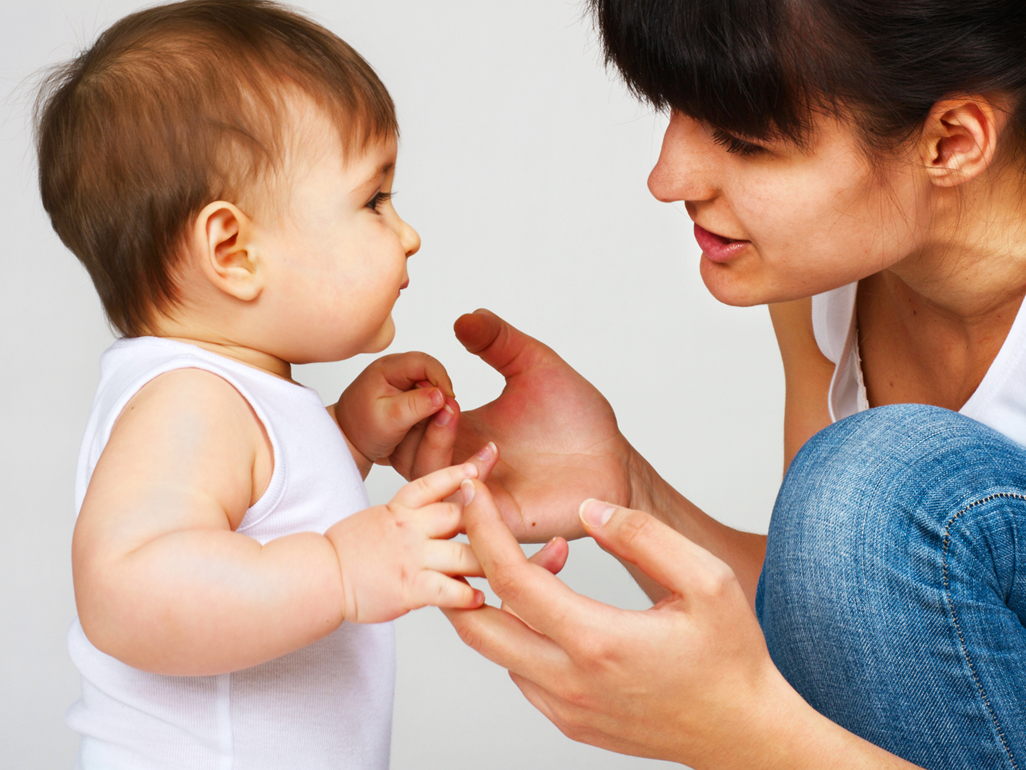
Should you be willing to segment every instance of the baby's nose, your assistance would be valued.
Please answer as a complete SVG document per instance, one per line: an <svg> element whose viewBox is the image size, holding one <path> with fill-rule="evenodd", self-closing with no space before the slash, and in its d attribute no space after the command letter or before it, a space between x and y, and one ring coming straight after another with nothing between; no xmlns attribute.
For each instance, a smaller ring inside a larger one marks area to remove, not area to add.
<svg viewBox="0 0 1026 770"><path fill-rule="evenodd" d="M419 235L415 229L403 220L400 236L401 242L405 250L405 254L407 258L413 256L421 248L421 240Z"/></svg>

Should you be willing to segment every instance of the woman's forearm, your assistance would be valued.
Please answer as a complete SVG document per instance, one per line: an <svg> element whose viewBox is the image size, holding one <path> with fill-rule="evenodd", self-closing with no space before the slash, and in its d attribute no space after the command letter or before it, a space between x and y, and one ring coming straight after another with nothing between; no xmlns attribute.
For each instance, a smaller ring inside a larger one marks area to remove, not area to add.
<svg viewBox="0 0 1026 770"><path fill-rule="evenodd" d="M851 733L815 711L775 670L770 692L759 702L749 704L747 718L748 728L745 735L725 736L720 745L729 756L729 761L712 766L746 768L764 768L768 770L830 770L834 768L848 770L913 770L916 766Z"/></svg>

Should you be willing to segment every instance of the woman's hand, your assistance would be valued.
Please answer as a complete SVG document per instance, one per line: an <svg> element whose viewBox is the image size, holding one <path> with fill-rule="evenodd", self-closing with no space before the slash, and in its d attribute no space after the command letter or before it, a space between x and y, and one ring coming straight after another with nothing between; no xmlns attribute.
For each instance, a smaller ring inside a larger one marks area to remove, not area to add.
<svg viewBox="0 0 1026 770"><path fill-rule="evenodd" d="M772 663L755 616L729 566L647 514L591 500L580 507L582 526L603 548L636 565L670 594L648 611L624 611L578 595L542 566L527 561L483 484L466 480L461 487L465 499L464 522L470 541L495 592L505 607L445 612L466 644L507 669L526 697L565 734L573 739L623 753L677 761L699 768L854 767L912 767L839 728L812 710L787 684Z"/></svg>
<svg viewBox="0 0 1026 770"><path fill-rule="evenodd" d="M482 309L457 319L455 333L464 346L506 377L506 385L497 400L460 416L455 456L463 458L489 440L499 445L502 456L488 483L507 525L521 542L541 542L558 535L572 539L583 534L576 512L581 499L595 496L629 505L631 497L630 463L634 453L618 429L612 407L595 388L548 347L521 332L488 311Z"/></svg>
<svg viewBox="0 0 1026 770"><path fill-rule="evenodd" d="M755 618L729 567L647 514L591 501L582 507L584 528L605 548L634 563L672 592L651 610L639 612L621 610L578 595L547 570L526 561L514 537L503 524L486 486L465 481L462 490L474 494L464 511L465 528L490 583L508 611L491 609L447 613L465 643L508 670L529 701L570 738L620 752L702 765L716 756L726 734L749 728L751 704L765 703L783 683L771 662ZM611 518L603 525L588 523L588 519L607 515Z"/></svg>

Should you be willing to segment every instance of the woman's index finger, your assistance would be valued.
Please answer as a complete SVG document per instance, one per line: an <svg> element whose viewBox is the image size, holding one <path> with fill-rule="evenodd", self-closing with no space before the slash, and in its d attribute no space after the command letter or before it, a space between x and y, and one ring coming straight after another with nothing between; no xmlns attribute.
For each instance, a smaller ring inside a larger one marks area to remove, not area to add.
<svg viewBox="0 0 1026 770"><path fill-rule="evenodd" d="M531 629L517 617L505 611L487 605L476 609L462 610L443 609L444 613L466 644L484 657L509 671L531 680L550 684L563 678L573 663L556 642Z"/></svg>
<svg viewBox="0 0 1026 770"><path fill-rule="evenodd" d="M613 619L617 609L576 593L545 568L528 560L512 533L502 520L486 486L479 482L468 482L474 486L474 499L464 505L464 524L468 538L496 595L531 627L557 643L562 649L571 650L582 629L594 626L603 627Z"/></svg>

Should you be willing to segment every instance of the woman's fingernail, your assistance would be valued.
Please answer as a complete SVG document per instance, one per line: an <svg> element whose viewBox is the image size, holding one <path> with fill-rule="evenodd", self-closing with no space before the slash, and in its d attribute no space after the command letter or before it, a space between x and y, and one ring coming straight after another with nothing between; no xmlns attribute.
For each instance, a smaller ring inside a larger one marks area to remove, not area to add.
<svg viewBox="0 0 1026 770"><path fill-rule="evenodd" d="M485 602L485 597L483 592L479 590L475 590L474 595L474 601L476 606L482 606Z"/></svg>
<svg viewBox="0 0 1026 770"><path fill-rule="evenodd" d="M477 460L487 461L493 458L497 453L497 448L493 442L489 442L486 446L481 449L476 455Z"/></svg>
<svg viewBox="0 0 1026 770"><path fill-rule="evenodd" d="M615 511L615 507L603 502L593 499L587 499L581 505L579 512L580 518L587 524L593 527L602 527L607 523Z"/></svg>
<svg viewBox="0 0 1026 770"><path fill-rule="evenodd" d="M539 548L539 553L548 549L555 543L557 538L554 537L548 541L540 550Z"/></svg>
<svg viewBox="0 0 1026 770"><path fill-rule="evenodd" d="M437 425L442 426L448 425L454 416L454 411L447 404L444 409L439 410L434 417L434 421Z"/></svg>
<svg viewBox="0 0 1026 770"><path fill-rule="evenodd" d="M464 505L468 505L473 501L475 494L475 489L472 481L466 480L460 484L460 491Z"/></svg>

